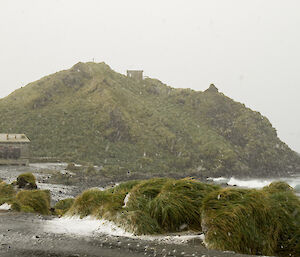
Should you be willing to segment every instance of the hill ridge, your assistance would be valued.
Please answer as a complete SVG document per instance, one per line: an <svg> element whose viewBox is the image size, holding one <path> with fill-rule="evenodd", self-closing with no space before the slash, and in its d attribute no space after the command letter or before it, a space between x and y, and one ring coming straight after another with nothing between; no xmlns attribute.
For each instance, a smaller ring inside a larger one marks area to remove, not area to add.
<svg viewBox="0 0 300 257"><path fill-rule="evenodd" d="M0 124L0 132L26 133L32 139L32 155L37 156L59 157L69 161L85 161L102 165L107 172L125 173L130 172L183 172L214 176L223 175L260 176L278 176L299 171L300 157L277 137L277 133L267 118L224 95L213 84L204 92L187 89L175 89L155 79L147 78L142 81L137 81L114 71L105 63L79 62L70 68L44 77L37 81L31 83L0 100L0 110L3 115Z"/></svg>

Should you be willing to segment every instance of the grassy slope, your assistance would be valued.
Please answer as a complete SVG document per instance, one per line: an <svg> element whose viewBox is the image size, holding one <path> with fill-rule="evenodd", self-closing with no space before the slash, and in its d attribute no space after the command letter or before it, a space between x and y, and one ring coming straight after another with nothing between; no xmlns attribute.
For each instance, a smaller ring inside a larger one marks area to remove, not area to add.
<svg viewBox="0 0 300 257"><path fill-rule="evenodd" d="M26 133L32 141L32 152L34 156L46 156L61 157L71 161L86 161L101 164L111 172L141 171L145 172L158 171L195 171L201 174L220 175L225 173L260 176L282 174L294 170L300 163L300 158L277 138L276 131L266 118L221 94L214 92L198 92L188 89L173 89L154 79L148 79L138 82L113 71L105 63L78 63L69 70L58 72L17 90L5 98L0 100L0 132Z"/></svg>

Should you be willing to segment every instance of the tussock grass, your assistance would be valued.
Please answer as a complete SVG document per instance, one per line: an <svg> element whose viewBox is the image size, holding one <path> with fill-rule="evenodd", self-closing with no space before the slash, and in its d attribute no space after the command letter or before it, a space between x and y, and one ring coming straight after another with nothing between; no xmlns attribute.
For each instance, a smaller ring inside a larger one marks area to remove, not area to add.
<svg viewBox="0 0 300 257"><path fill-rule="evenodd" d="M29 172L28 173L24 173L18 176L17 179L17 184L19 188L33 189L37 189L36 180L33 174Z"/></svg>
<svg viewBox="0 0 300 257"><path fill-rule="evenodd" d="M165 183L170 179L166 178L152 178L154 179L145 180L138 184L134 187L132 189L130 192L130 196L129 200L127 204L128 208L128 210L138 210L149 211L149 208L148 203L153 199L160 193L161 189Z"/></svg>
<svg viewBox="0 0 300 257"><path fill-rule="evenodd" d="M240 253L266 255L295 256L300 256L299 247L300 209L300 200L294 193L292 188L287 184L283 182L275 182L260 190L256 190L227 188L212 192L203 200L202 215L202 227L205 233L207 243L209 248L224 250L231 250Z"/></svg>
<svg viewBox="0 0 300 257"><path fill-rule="evenodd" d="M284 192L293 192L294 190L291 186L286 183L282 181L274 181L276 182L272 182L269 186L265 186L263 189L265 191L269 193Z"/></svg>
<svg viewBox="0 0 300 257"><path fill-rule="evenodd" d="M27 212L33 212L48 215L50 214L50 194L49 190L22 190L17 193L16 197L16 201L14 205L11 207L16 210Z"/></svg>
<svg viewBox="0 0 300 257"><path fill-rule="evenodd" d="M55 213L57 215L63 215L70 209L74 202L74 198L66 198L68 199L64 199L57 202L54 207Z"/></svg>
<svg viewBox="0 0 300 257"><path fill-rule="evenodd" d="M66 215L80 215L80 217L91 215L101 218L112 220L123 227L127 230L136 234L153 234L178 231L182 229L190 229L201 230L201 221L200 208L205 195L217 189L218 187L201 183L190 179L184 179L178 180L167 178L154 178L149 180L139 181L131 181L121 184L114 188L103 191L96 189L91 189L86 191L75 199L74 203ZM127 194L131 194L125 207L124 200Z"/></svg>
<svg viewBox="0 0 300 257"><path fill-rule="evenodd" d="M295 257L300 255L300 227L298 227L298 228L291 240L289 240L289 243L288 247L290 250L290 256L291 256Z"/></svg>
<svg viewBox="0 0 300 257"><path fill-rule="evenodd" d="M95 215L96 210L105 203L109 200L109 194L98 189L89 189L84 192L76 198L74 203L73 205L68 212L68 214L73 215L80 215L81 218L90 215Z"/></svg>
<svg viewBox="0 0 300 257"><path fill-rule="evenodd" d="M16 193L16 192L13 186L5 183L6 182L0 182L0 205L1 205L6 202L11 202L14 197Z"/></svg>
<svg viewBox="0 0 300 257"><path fill-rule="evenodd" d="M124 193L126 194L130 192L132 188L139 184L140 183L142 182L138 180L132 180L130 181L129 181L122 183L115 187L110 189L109 191L113 193Z"/></svg>
<svg viewBox="0 0 300 257"><path fill-rule="evenodd" d="M67 213L67 215L78 215L82 218L91 215L101 218L102 217L108 218L113 216L116 212L122 208L125 194L115 194L111 192L107 191L102 191L98 189L89 189L81 194L75 199L74 203L70 209Z"/></svg>
<svg viewBox="0 0 300 257"><path fill-rule="evenodd" d="M15 211L28 212L38 213L47 215L50 214L50 190L22 190L17 193L17 192L13 186L17 183L7 184L4 182L0 182L0 205L6 202L12 205L11 209ZM35 184L35 177L30 173L25 173L18 176L19 187L32 188Z"/></svg>
<svg viewBox="0 0 300 257"><path fill-rule="evenodd" d="M149 214L149 213L142 210L133 210L135 211L131 211L123 212L123 213L116 221L120 224L127 230L137 235L158 234L163 233L164 231L160 226L155 218L152 218Z"/></svg>
<svg viewBox="0 0 300 257"><path fill-rule="evenodd" d="M284 182L273 182L268 187L264 187L263 190L269 194L270 203L274 214L281 225L281 228L278 240L277 246L276 253L280 254L285 255L292 253L298 253L293 256L299 256L300 254L300 215L300 201L298 197L294 194L294 189ZM294 250L298 248L298 250Z"/></svg>
<svg viewBox="0 0 300 257"><path fill-rule="evenodd" d="M166 231L178 231L182 226L198 230L201 230L201 214L200 210L204 196L219 187L217 187L187 179L183 179L179 180L169 179L163 186L160 192L149 204L149 208L151 217L155 218L162 228Z"/></svg>
<svg viewBox="0 0 300 257"><path fill-rule="evenodd" d="M283 182L275 182L260 190L251 189L223 188L214 185L206 184L190 179L153 178L148 180L138 181L130 181L113 188L103 191L96 189L87 190L76 198L67 215L79 215L83 217L89 215L110 220L128 231L138 235L145 234L153 234L173 232L187 229L205 232L207 247L222 250L229 250L241 253L261 255L299 256L300 222L300 201L290 186ZM124 201L127 194L129 197L125 207Z"/></svg>
<svg viewBox="0 0 300 257"><path fill-rule="evenodd" d="M202 227L205 232L206 240L209 248L224 250L230 250L241 253L254 254L272 255L276 247L281 225L279 221L274 216L267 196L263 192L256 190L237 189L228 188L213 192L204 199L202 211Z"/></svg>

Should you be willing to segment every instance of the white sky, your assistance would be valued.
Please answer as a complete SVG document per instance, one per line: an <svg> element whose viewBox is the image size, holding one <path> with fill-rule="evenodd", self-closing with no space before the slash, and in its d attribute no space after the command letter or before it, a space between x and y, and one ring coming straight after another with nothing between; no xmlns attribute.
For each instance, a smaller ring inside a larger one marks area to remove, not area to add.
<svg viewBox="0 0 300 257"><path fill-rule="evenodd" d="M300 152L300 72L300 0L294 0L140 0L80 0L0 0L0 97L4 97L16 89L42 77L60 70L69 68L79 61L88 61L105 62L118 72L125 73L126 69L143 69L148 76L157 78L170 86L203 90L213 83L225 94L268 117L278 132L280 138L296 151Z"/></svg>

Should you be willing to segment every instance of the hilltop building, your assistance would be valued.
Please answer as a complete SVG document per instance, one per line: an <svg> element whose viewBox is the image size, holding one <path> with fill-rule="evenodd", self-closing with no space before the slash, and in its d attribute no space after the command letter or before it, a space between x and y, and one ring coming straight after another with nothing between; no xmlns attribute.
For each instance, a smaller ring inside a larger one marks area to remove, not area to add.
<svg viewBox="0 0 300 257"><path fill-rule="evenodd" d="M143 70L127 70L127 77L128 77L138 80L143 80Z"/></svg>
<svg viewBox="0 0 300 257"><path fill-rule="evenodd" d="M0 134L0 165L28 165L29 163L29 147L30 141L25 134Z"/></svg>

